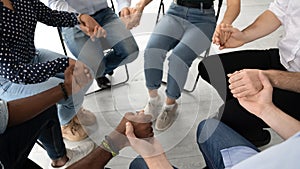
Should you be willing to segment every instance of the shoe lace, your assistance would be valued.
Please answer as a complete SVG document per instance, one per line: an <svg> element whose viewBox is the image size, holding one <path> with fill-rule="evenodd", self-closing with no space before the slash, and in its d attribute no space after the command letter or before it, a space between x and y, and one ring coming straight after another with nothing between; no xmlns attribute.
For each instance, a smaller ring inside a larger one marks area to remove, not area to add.
<svg viewBox="0 0 300 169"><path fill-rule="evenodd" d="M161 120L166 121L168 116L168 111L165 109L162 114L161 116Z"/></svg>
<svg viewBox="0 0 300 169"><path fill-rule="evenodd" d="M74 136L75 134L79 129L80 127L80 125L74 122L73 123L71 127L71 131Z"/></svg>

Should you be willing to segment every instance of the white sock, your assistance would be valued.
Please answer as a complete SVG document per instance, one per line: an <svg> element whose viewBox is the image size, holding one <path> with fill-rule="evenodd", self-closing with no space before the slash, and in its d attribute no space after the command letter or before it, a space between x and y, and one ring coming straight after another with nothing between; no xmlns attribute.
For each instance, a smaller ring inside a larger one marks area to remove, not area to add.
<svg viewBox="0 0 300 169"><path fill-rule="evenodd" d="M174 108L175 104L176 103L169 105L166 104L164 105L165 109L169 109L169 110Z"/></svg>
<svg viewBox="0 0 300 169"><path fill-rule="evenodd" d="M156 97L150 97L149 100L150 103L159 103L160 102L160 98L158 94Z"/></svg>

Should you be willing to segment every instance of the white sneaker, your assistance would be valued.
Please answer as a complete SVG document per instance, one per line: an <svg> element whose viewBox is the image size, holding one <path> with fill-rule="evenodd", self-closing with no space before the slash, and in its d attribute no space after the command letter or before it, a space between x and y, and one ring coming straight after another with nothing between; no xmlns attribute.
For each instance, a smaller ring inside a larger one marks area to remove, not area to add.
<svg viewBox="0 0 300 169"><path fill-rule="evenodd" d="M171 108L166 108L168 107L164 106L162 113L160 113L155 124L155 126L156 130L161 131L163 131L167 129L172 125L175 120L176 116L176 111L178 107L178 105L176 102L175 105Z"/></svg>
<svg viewBox="0 0 300 169"><path fill-rule="evenodd" d="M53 167L51 164L50 167L52 169L64 169L86 156L91 152L92 152L95 147L95 145L93 141L86 141L80 145L75 147L71 149L67 149L67 156L69 159L65 165L60 167Z"/></svg>
<svg viewBox="0 0 300 169"><path fill-rule="evenodd" d="M152 121L156 120L157 117L159 113L162 109L162 104L163 106L161 99L162 98L158 95L157 97L153 98L149 98L148 102L144 110L144 114L147 114L152 116Z"/></svg>

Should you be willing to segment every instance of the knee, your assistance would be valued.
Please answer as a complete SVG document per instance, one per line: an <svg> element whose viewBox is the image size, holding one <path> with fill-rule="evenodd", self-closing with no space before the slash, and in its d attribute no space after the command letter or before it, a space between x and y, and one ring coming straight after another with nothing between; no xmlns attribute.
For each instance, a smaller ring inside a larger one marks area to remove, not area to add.
<svg viewBox="0 0 300 169"><path fill-rule="evenodd" d="M212 135L217 126L218 126L219 122L218 120L214 119L207 119L202 121L201 121L198 126L197 131L197 144L200 146L206 142L208 141L208 140Z"/></svg>
<svg viewBox="0 0 300 169"><path fill-rule="evenodd" d="M121 51L120 56L124 59L126 59L126 63L129 63L135 60L138 56L139 52L139 48L135 41L132 36L132 38L128 38L124 40L121 42L119 42L123 44L118 44L123 46L123 50Z"/></svg>
<svg viewBox="0 0 300 169"><path fill-rule="evenodd" d="M130 164L129 169L148 169L147 165L142 157L139 156L133 160Z"/></svg>

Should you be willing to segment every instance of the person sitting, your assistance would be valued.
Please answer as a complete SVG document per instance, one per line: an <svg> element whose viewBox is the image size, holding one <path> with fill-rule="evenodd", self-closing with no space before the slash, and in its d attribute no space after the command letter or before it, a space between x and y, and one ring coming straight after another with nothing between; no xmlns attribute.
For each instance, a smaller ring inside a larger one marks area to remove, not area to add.
<svg viewBox="0 0 300 169"><path fill-rule="evenodd" d="M290 116L275 106L272 100L272 95L273 87L267 76L260 72L258 81L262 84L262 88L257 94L239 97L235 95L242 106L251 113L264 121L285 140L284 142L273 146L261 152L257 147L225 124L215 119L208 119L201 122L198 127L197 136L197 142L206 162L208 168L214 168L221 169L225 168L240 169L267 169L271 168L290 169L294 169L298 168L298 157L300 154L299 144L300 146L300 121ZM291 81L298 86L298 93L300 90L300 72L294 72L291 76L295 78ZM230 77L230 81L234 79L238 76L239 72ZM234 93L236 88L230 90ZM286 88L290 88L287 84Z"/></svg>
<svg viewBox="0 0 300 169"><path fill-rule="evenodd" d="M78 168L95 167L104 166L112 157L116 155L119 150L129 145L125 136L125 124L130 121L138 137L143 138L153 137L153 131L151 125L151 117L142 113L136 114L130 113L126 113L119 124L114 131L107 136L98 148L93 151L94 147L94 142L90 141L85 141L85 143L70 150L66 149L62 137L55 104L58 100L75 93L82 89L93 78L86 67L84 72L78 72L78 69L74 70L74 66L65 69L65 79L64 83L58 85L41 93L31 96L7 102L3 100L0 101L0 148L1 152L0 159L0 164L1 168L26 168L29 154L38 138L52 160L51 167L56 168L61 167ZM80 162L72 164L82 158L85 159ZM94 153L98 157L93 157ZM36 102L35 106L31 105Z"/></svg>
<svg viewBox="0 0 300 169"><path fill-rule="evenodd" d="M92 43L87 43L90 41L89 36L84 33L79 27L63 27L62 32L65 41L72 54L77 58L82 61L86 60L86 64L89 66L94 65L95 60L89 61L90 55L97 55L92 57L99 59L95 76L98 86L103 89L111 87L111 81L105 75L112 75L114 70L120 65L131 62L137 58L139 51L139 49L133 36L130 31L126 28L124 24L115 13L112 8L108 7L107 0L89 0L88 2L84 0L48 0L49 6L53 9L64 11L83 13L92 16L103 29L105 33L105 38L97 39ZM118 13L123 16L131 14L128 8L130 5L130 0L118 0ZM113 49L104 53L105 48ZM88 51L84 49L88 47Z"/></svg>
<svg viewBox="0 0 300 169"><path fill-rule="evenodd" d="M216 18L212 0L195 0L189 1L187 0L173 1L167 12L157 24L154 29L147 44L144 55L144 70L149 99L144 112L153 116L153 120L156 120L155 127L158 131L163 131L167 129L172 125L176 118L176 113L178 106L176 101L181 95L181 93L185 84L189 68L194 60L204 51L210 47L211 41L216 25ZM221 24L232 24L240 12L240 0L227 0L227 8L224 17L220 23ZM162 103L162 99L158 92L162 82L163 70L163 63L170 49L172 52L169 57L169 66L166 90L166 99L164 103ZM152 0L142 0L136 4L136 14L142 13L145 7ZM141 17L141 14L139 15L135 15L135 17ZM218 25L216 29L220 29L220 25ZM134 20L138 22L139 18Z"/></svg>
<svg viewBox="0 0 300 169"><path fill-rule="evenodd" d="M72 149L66 149L62 136L59 120L58 121L57 109L55 105L58 101L74 94L81 90L87 83L91 81L91 75L89 71L86 67L83 68L84 72L79 72L81 69L74 70L74 65L68 67L64 72L65 78L64 82L54 87L32 96L27 97L6 102L5 100L0 100L0 149L1 153L0 158L1 169L7 169L32 168L32 165L28 166L29 164L27 158L37 140L39 140L47 152L52 161L51 162L51 166L55 167L68 166L86 155L93 150L95 144L91 141L87 141L83 144Z"/></svg>
<svg viewBox="0 0 300 169"><path fill-rule="evenodd" d="M199 66L199 72L202 78L211 84L218 92L224 102L223 106L219 108L218 118L224 123L246 138L252 143L257 146L261 146L266 144L270 141L271 137L270 133L265 129L268 125L260 119L250 113L240 105L234 95L241 97L247 95L255 94L263 87L259 82L258 75L261 70L270 80L274 89L273 100L276 105L286 113L299 120L300 116L297 112L300 108L298 102L300 98L300 93L286 89L295 85L291 81L290 72L300 72L300 68L299 37L300 31L297 24L300 20L297 14L300 14L299 5L293 1L289 0L276 0L270 4L269 9L264 12L248 27L241 31L228 25L223 28L218 33L213 42L220 46L220 49L236 47L240 46L269 34L282 26L285 32L279 41L278 48L263 50L248 50L238 51L209 56L202 61ZM228 86L226 74L240 70L242 77L248 80L238 84L238 88L232 94L230 90L233 86ZM229 36L225 40L221 40L222 32L227 32Z"/></svg>
<svg viewBox="0 0 300 169"><path fill-rule="evenodd" d="M258 81L262 84L262 88L258 93L237 98L240 104L251 113L264 121L285 140L284 142L273 146L261 152L259 149L245 138L228 126L215 118L204 120L199 123L197 133L197 143L203 155L208 169L222 169L226 168L239 169L267 169L271 168L290 169L294 169L298 168L298 158L300 154L300 121L290 116L275 106L272 100L272 96L273 88L269 80L266 75L260 72ZM136 138L132 131L131 125L127 123L126 134L134 150L144 158L138 157L131 162L130 169L167 169L177 168L172 166L168 160L160 143L154 138L150 141ZM292 82L296 85L291 89L300 92L300 72L293 72L289 77L293 77ZM239 72L237 72L230 76L230 81L235 78ZM234 92L234 88L230 91ZM286 87L289 88L288 84Z"/></svg>
<svg viewBox="0 0 300 169"><path fill-rule="evenodd" d="M34 95L56 86L59 83L64 81L61 75L67 67L76 64L81 64L77 62L75 60L51 51L43 49L36 50L34 43L35 28L38 21L51 26L68 26L72 27L78 25L92 38L98 38L103 36L102 30L94 19L88 15L75 13L61 12L50 9L38 0L2 0L0 3L2 13L0 22L2 31L0 43L1 52L0 53L0 63L1 67L0 74L0 100L10 101ZM89 87L89 84L79 92L58 102L58 112L64 138L74 141L82 140L87 137L87 133L83 129L82 125L93 123L95 122L95 116L89 111L82 108L84 96ZM84 116L80 122L77 119L76 112L78 116ZM77 130L72 131L75 125Z"/></svg>

